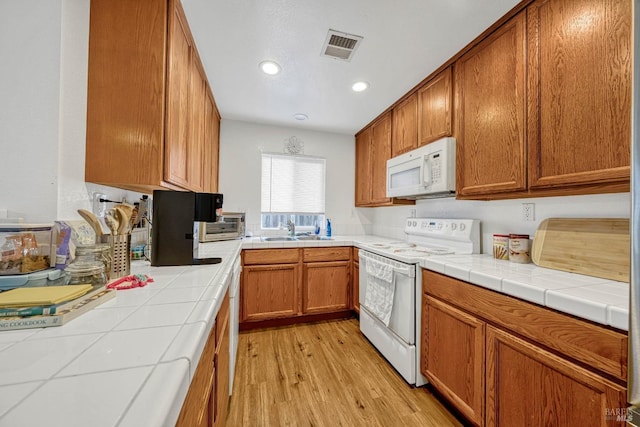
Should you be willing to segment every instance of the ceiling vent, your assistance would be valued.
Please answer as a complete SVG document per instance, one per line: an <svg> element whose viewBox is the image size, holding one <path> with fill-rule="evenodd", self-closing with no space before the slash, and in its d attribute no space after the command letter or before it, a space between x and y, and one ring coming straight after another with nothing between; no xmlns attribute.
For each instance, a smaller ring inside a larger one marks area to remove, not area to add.
<svg viewBox="0 0 640 427"><path fill-rule="evenodd" d="M322 55L325 56L345 61L350 61L355 51L363 39L363 37L329 29L325 42L322 49Z"/></svg>

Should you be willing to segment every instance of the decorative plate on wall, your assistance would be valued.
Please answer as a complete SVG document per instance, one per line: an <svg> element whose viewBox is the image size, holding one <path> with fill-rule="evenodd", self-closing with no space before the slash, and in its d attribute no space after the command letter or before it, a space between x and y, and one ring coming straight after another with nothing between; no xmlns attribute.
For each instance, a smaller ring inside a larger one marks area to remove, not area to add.
<svg viewBox="0 0 640 427"><path fill-rule="evenodd" d="M284 152L290 154L294 155L299 154L304 154L304 142L298 139L295 135L284 141Z"/></svg>

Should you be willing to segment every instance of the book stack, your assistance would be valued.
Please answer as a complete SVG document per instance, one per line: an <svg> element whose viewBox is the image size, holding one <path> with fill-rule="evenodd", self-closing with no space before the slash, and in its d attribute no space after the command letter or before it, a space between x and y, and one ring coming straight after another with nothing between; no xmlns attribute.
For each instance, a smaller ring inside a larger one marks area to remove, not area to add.
<svg viewBox="0 0 640 427"><path fill-rule="evenodd" d="M0 293L0 331L58 326L63 325L109 300L115 297L115 290L108 289L104 286L93 286L89 284L85 285L51 286L45 287L19 288Z"/></svg>

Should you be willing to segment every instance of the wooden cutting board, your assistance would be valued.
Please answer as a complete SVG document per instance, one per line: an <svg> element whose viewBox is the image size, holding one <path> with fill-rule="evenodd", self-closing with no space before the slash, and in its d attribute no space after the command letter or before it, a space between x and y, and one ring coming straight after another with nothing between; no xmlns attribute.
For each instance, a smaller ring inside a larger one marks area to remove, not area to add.
<svg viewBox="0 0 640 427"><path fill-rule="evenodd" d="M629 219L569 218L550 218L543 221L538 228L535 235L531 252L531 256L534 263L539 266L625 282L629 282L630 266L630 240Z"/></svg>

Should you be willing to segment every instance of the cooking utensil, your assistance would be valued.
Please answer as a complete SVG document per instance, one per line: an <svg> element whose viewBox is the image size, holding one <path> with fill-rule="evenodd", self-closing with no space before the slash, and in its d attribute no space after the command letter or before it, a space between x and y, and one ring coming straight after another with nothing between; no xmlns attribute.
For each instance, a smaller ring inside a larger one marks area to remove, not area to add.
<svg viewBox="0 0 640 427"><path fill-rule="evenodd" d="M118 204L114 205L114 208L118 208L122 210L125 214L126 213L128 218L130 218L132 216L134 208L135 207L131 205L126 203L121 203L123 204Z"/></svg>
<svg viewBox="0 0 640 427"><path fill-rule="evenodd" d="M93 229L96 235L96 240L99 241L101 237L106 234L103 230L99 220L93 213L87 210L83 209L78 209L77 212L84 220L88 222Z"/></svg>
<svg viewBox="0 0 640 427"><path fill-rule="evenodd" d="M112 236L114 236L118 234L118 230L120 225L118 220L116 216L116 212L114 208L109 208L111 209L108 209L105 215L105 221L107 225L111 231Z"/></svg>
<svg viewBox="0 0 640 427"><path fill-rule="evenodd" d="M550 218L543 221L536 232L531 252L531 257L534 263L539 266L625 282L629 282L630 244L629 219L560 218Z"/></svg>
<svg viewBox="0 0 640 427"><path fill-rule="evenodd" d="M117 234L121 235L128 234L130 215L127 214L123 208L116 206L114 209L116 218L119 224Z"/></svg>

